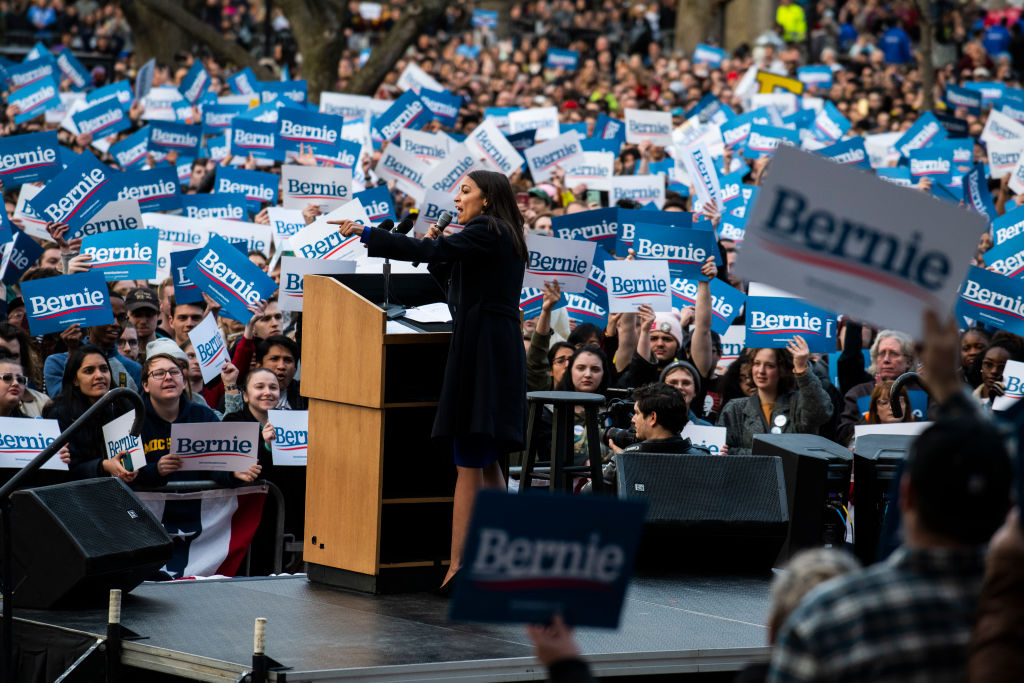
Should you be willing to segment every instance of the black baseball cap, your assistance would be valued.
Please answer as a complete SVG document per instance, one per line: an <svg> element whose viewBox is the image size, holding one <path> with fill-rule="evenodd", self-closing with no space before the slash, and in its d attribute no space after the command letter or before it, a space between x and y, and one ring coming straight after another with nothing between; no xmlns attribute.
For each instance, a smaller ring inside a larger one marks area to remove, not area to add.
<svg viewBox="0 0 1024 683"><path fill-rule="evenodd" d="M160 311L159 300L157 294L147 287L139 287L129 291L125 299L126 311L133 312L143 308L149 308L156 312Z"/></svg>

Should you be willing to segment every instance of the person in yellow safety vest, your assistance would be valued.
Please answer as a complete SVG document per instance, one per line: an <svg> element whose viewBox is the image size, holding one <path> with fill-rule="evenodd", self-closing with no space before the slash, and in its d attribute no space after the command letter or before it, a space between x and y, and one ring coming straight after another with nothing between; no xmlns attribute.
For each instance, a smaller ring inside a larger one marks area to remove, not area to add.
<svg viewBox="0 0 1024 683"><path fill-rule="evenodd" d="M786 42L802 42L806 39L807 24L803 8L793 0L781 0L776 13L776 23L782 26L784 33L783 37Z"/></svg>

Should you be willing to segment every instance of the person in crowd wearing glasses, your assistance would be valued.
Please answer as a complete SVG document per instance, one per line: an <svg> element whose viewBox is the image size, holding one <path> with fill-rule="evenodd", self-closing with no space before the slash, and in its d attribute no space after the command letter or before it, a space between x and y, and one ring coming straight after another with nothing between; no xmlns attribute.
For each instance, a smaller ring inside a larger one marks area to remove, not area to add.
<svg viewBox="0 0 1024 683"><path fill-rule="evenodd" d="M864 417L857 399L870 395L877 384L886 380L894 380L901 375L914 368L916 363L913 339L904 332L892 330L882 330L876 337L870 349L871 364L866 373L873 379L853 386L844 397L845 404L836 433L836 440L841 443L846 443L852 438L854 425L859 424Z"/></svg>
<svg viewBox="0 0 1024 683"><path fill-rule="evenodd" d="M913 422L917 420L912 411L909 396L905 387L901 389L898 399L902 408L902 417L898 419L893 414L890 394L893 380L884 380L875 386L871 395L868 414L862 423L871 425Z"/></svg>
<svg viewBox="0 0 1024 683"><path fill-rule="evenodd" d="M130 388L136 392L141 382L141 368L139 364L120 354L117 345L125 324L128 320L124 300L120 297L111 295L110 300L114 319L113 323L91 327L84 342L99 348L107 360L111 376L112 386ZM50 397L56 397L63 389L63 379L68 358L68 352L51 354L44 363L44 377L46 390Z"/></svg>
<svg viewBox="0 0 1024 683"><path fill-rule="evenodd" d="M111 389L111 369L104 350L92 344L84 344L68 354L59 392L51 404L44 409L43 417L57 420L61 431L65 431L93 405ZM137 472L127 470L122 462L123 451L108 459L102 431L103 425L131 410L131 404L126 401L116 401L107 405L90 419L86 425L73 433L68 443L70 453L69 466L72 478L79 479L102 476L115 476L126 482L134 481ZM0 364L0 382L9 372ZM10 389L10 385L4 384L0 388Z"/></svg>
<svg viewBox="0 0 1024 683"><path fill-rule="evenodd" d="M233 473L198 471L179 472L182 466L181 457L170 453L172 424L218 422L218 416L208 407L189 401L185 393L185 375L186 361L168 353L150 353L143 366L143 400L146 407L146 416L142 431L142 441L147 463L139 472L135 486L152 487L165 485L168 479L212 479L224 485L256 481L262 468L257 464L246 471Z"/></svg>
<svg viewBox="0 0 1024 683"><path fill-rule="evenodd" d="M561 298L561 291L558 280L545 285L540 316L537 318L526 357L527 379L527 391L548 391L561 382L575 349L573 345L563 340L550 344L552 335L551 320L552 309Z"/></svg>
<svg viewBox="0 0 1024 683"><path fill-rule="evenodd" d="M50 397L37 389L43 386L42 375L42 369L32 345L28 332L19 326L14 324L0 322L0 352L5 352L17 360L28 380L21 399L20 411L27 417L41 417L42 411L50 401Z"/></svg>
<svg viewBox="0 0 1024 683"><path fill-rule="evenodd" d="M4 350L0 350L0 416L21 418L30 417L21 410L21 404L27 388L28 379L17 357L11 356Z"/></svg>
<svg viewBox="0 0 1024 683"><path fill-rule="evenodd" d="M117 344L118 352L123 356L137 363L140 350L140 344L136 327L130 322L125 325Z"/></svg>
<svg viewBox="0 0 1024 683"><path fill-rule="evenodd" d="M172 356L183 365L185 380L185 396L191 402L207 407L211 407L204 394L205 388L202 381L202 375L195 349L191 341L185 343L184 347L178 347L170 338L158 338L146 347L146 356L162 353ZM229 402L229 412L240 407L242 402L240 398L236 398L234 402ZM215 408L211 408L219 420L223 419L223 412Z"/></svg>

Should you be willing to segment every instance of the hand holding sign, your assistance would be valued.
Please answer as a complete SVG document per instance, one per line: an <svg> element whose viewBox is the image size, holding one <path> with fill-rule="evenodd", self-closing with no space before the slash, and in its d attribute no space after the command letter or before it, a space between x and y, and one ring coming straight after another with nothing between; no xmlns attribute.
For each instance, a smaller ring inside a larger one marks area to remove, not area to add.
<svg viewBox="0 0 1024 683"><path fill-rule="evenodd" d="M526 625L526 633L534 645L536 658L548 669L553 664L561 661L579 658L580 654L579 649L575 642L573 629L567 626L561 616L556 614L548 625Z"/></svg>
<svg viewBox="0 0 1024 683"><path fill-rule="evenodd" d="M307 226L313 223L317 217L323 214L318 204L311 203L306 205L306 207L302 209L302 216Z"/></svg>
<svg viewBox="0 0 1024 683"><path fill-rule="evenodd" d="M298 165L312 167L317 166L317 160L313 150L313 145L311 144L306 148L301 142L299 145L299 152L294 155L295 160Z"/></svg>
<svg viewBox="0 0 1024 683"><path fill-rule="evenodd" d="M226 362L221 368L220 373L221 379L226 391L230 392L234 392L238 391L237 382L239 371L237 367L230 362Z"/></svg>
<svg viewBox="0 0 1024 683"><path fill-rule="evenodd" d="M69 350L73 350L80 345L83 335L83 331L79 323L75 323L61 332L58 336Z"/></svg>
<svg viewBox="0 0 1024 683"><path fill-rule="evenodd" d="M651 326L655 319L656 315L652 307L647 304L642 304L637 310L637 316L641 335L649 335Z"/></svg>
<svg viewBox="0 0 1024 683"><path fill-rule="evenodd" d="M715 262L715 257L712 255L707 258L705 262L701 267L701 272L709 281L717 278L718 270L717 266Z"/></svg>
<svg viewBox="0 0 1024 683"><path fill-rule="evenodd" d="M262 467L258 464L254 464L247 471L235 472L233 473L234 477L244 482L249 483L256 481L259 477Z"/></svg>
<svg viewBox="0 0 1024 683"><path fill-rule="evenodd" d="M92 269L90 263L93 258L91 254L85 253L80 253L71 258L68 262L68 274L81 273L88 272Z"/></svg>
<svg viewBox="0 0 1024 683"><path fill-rule="evenodd" d="M542 311L552 311L557 303L561 300L562 296L561 289L557 279L549 283L545 283L543 289L543 293Z"/></svg>
<svg viewBox="0 0 1024 683"><path fill-rule="evenodd" d="M808 345L804 338L799 335L795 335L787 344L787 348L793 356L794 366L794 373L801 375L808 371L809 365L808 361L810 353Z"/></svg>
<svg viewBox="0 0 1024 683"><path fill-rule="evenodd" d="M721 211L716 201L712 200L705 203L701 208L701 213L708 218L712 226L717 230L721 223L722 215Z"/></svg>
<svg viewBox="0 0 1024 683"><path fill-rule="evenodd" d="M108 458L101 461L102 467L105 472L111 476L116 477L127 483L132 481L137 477L138 471L130 471L125 468L122 463L122 458L129 455L129 451L122 451L117 453L115 457Z"/></svg>
<svg viewBox="0 0 1024 683"><path fill-rule="evenodd" d="M69 230L69 227L66 223L60 222L47 221L45 228L53 240L61 249L62 253L69 253L73 251L77 251L81 243L81 238L74 239L69 242L65 240Z"/></svg>

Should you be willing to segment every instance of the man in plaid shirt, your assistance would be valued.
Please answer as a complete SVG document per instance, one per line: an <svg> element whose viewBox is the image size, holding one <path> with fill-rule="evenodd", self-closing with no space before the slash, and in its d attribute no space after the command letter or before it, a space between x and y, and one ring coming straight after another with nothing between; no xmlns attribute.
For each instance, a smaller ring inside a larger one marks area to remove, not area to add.
<svg viewBox="0 0 1024 683"><path fill-rule="evenodd" d="M992 423L964 413L939 421L916 440L908 458L899 498L904 527L904 544L884 562L822 584L808 594L783 627L773 652L768 681L775 683L827 681L836 683L858 681L926 681L930 683L965 680L967 649L984 570L984 545L1006 515L1013 472L1004 441ZM957 395L953 404L970 399Z"/></svg>

